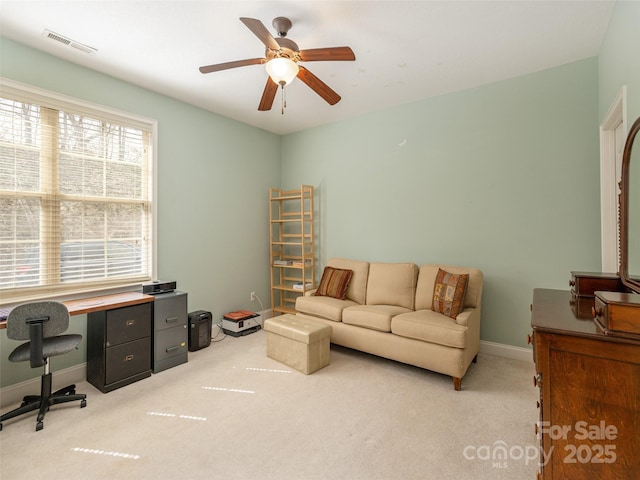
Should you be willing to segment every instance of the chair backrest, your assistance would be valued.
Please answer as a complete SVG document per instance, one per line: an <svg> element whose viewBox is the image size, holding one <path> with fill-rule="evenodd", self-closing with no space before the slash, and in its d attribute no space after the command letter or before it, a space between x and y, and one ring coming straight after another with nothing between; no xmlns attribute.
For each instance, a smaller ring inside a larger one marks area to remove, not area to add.
<svg viewBox="0 0 640 480"><path fill-rule="evenodd" d="M30 327L29 320L48 317L48 320L42 324L42 328L43 338L59 335L68 329L70 316L67 308L63 303L52 301L42 301L29 303L17 306L11 310L7 318L7 338L15 340L30 340Z"/></svg>

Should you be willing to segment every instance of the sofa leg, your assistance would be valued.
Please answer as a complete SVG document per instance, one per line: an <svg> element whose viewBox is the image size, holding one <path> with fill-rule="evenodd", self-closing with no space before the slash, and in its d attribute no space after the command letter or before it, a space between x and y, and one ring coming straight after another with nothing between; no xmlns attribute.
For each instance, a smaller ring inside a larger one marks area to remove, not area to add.
<svg viewBox="0 0 640 480"><path fill-rule="evenodd" d="M452 377L454 386L454 388L456 391L460 391L461 389L461 378L457 377Z"/></svg>
<svg viewBox="0 0 640 480"><path fill-rule="evenodd" d="M472 361L473 363L477 363L478 355L476 354L473 359Z"/></svg>

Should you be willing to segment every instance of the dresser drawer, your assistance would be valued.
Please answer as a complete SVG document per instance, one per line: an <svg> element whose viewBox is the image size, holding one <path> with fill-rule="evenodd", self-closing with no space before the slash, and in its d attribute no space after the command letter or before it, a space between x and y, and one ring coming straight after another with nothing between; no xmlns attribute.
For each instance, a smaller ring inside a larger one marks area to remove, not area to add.
<svg viewBox="0 0 640 480"><path fill-rule="evenodd" d="M144 337L150 336L151 330L151 303L144 304L120 308L106 312L106 346L109 347L132 341Z"/></svg>
<svg viewBox="0 0 640 480"><path fill-rule="evenodd" d="M626 289L619 276L613 273L587 272L571 272L571 279L569 283L572 293L579 297L593 297L596 291L601 291L624 292Z"/></svg>
<svg viewBox="0 0 640 480"><path fill-rule="evenodd" d="M596 323L604 333L611 335L632 336L640 339L640 295L614 292L603 292L597 291L595 298L595 305L593 311L594 318Z"/></svg>
<svg viewBox="0 0 640 480"><path fill-rule="evenodd" d="M150 341L150 336L106 349L106 360L105 383L110 384L136 375L150 369L151 358Z"/></svg>

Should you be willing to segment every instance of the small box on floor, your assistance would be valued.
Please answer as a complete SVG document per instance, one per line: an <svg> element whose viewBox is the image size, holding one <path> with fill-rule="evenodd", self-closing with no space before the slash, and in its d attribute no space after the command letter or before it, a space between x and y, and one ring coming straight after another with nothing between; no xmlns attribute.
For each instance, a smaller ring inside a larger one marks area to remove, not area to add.
<svg viewBox="0 0 640 480"><path fill-rule="evenodd" d="M232 336L243 336L255 332L261 328L259 322L261 316L257 313L245 310L238 310L240 311L230 312L224 315L223 314L222 328L225 333Z"/></svg>

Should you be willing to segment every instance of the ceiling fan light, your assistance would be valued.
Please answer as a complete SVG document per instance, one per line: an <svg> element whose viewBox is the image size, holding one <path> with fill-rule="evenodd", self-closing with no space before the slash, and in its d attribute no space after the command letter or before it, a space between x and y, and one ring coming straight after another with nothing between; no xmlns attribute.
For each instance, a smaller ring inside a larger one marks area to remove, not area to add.
<svg viewBox="0 0 640 480"><path fill-rule="evenodd" d="M272 80L278 85L287 85L297 76L299 69L298 65L293 61L288 58L282 57L274 58L267 62L266 66L266 70Z"/></svg>

